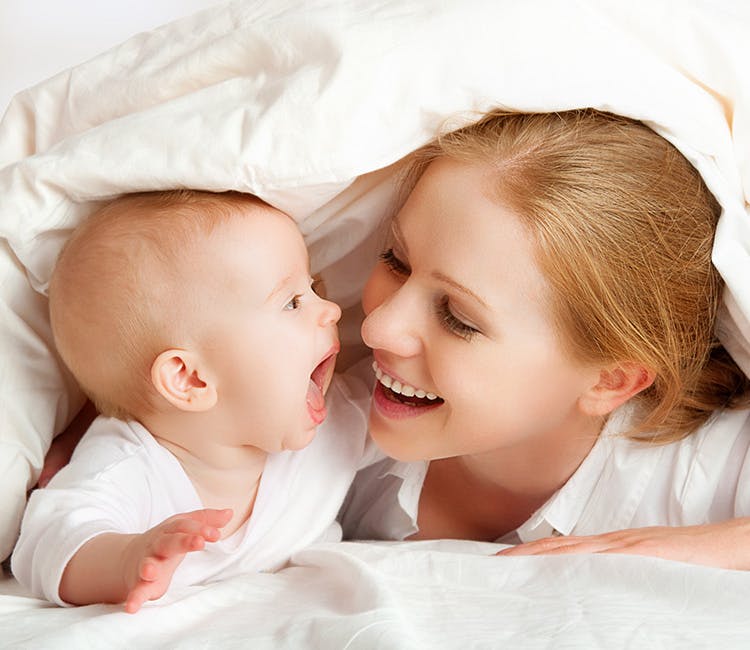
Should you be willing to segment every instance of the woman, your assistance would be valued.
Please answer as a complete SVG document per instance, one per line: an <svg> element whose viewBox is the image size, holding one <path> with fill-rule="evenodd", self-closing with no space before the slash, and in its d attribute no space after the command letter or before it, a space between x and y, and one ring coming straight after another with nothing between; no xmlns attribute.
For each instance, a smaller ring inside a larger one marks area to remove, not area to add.
<svg viewBox="0 0 750 650"><path fill-rule="evenodd" d="M674 147L638 122L588 109L557 114L491 114L473 125L447 135L417 152L407 186L414 187L392 224L392 240L364 289L362 339L374 350L376 381L370 420L371 436L390 457L359 474L342 513L346 536L361 539L464 538L522 544L503 553L623 551L736 568L750 568L750 552L740 552L750 528L750 481L743 476L750 468L750 421L747 410L750 383L715 338L714 325L723 285L709 258L719 208L698 173Z"/></svg>

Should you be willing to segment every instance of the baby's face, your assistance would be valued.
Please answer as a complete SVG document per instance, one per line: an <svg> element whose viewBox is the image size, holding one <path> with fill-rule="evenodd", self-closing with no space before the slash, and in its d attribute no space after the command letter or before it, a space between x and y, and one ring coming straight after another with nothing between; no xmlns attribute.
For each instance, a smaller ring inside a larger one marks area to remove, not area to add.
<svg viewBox="0 0 750 650"><path fill-rule="evenodd" d="M308 254L296 224L287 216L275 210L263 208L238 216L218 228L209 238L200 261L205 265L202 276L206 293L198 303L206 312L197 316L204 319L206 336L202 347L215 374L218 397L216 412L220 420L214 433L228 436L227 444L251 445L269 452L302 448L310 442L326 414L324 395L331 380L339 346L336 324L342 314L338 306L317 296L312 290Z"/></svg>

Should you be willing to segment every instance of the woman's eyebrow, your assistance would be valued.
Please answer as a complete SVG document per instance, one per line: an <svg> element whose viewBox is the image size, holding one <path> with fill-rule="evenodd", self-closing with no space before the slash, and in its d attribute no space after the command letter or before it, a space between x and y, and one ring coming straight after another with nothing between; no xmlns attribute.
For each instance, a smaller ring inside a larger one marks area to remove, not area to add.
<svg viewBox="0 0 750 650"><path fill-rule="evenodd" d="M439 271L433 271L431 275L434 278L450 286L460 292L468 296L477 302L486 309L490 309L489 305L479 296L471 290L450 277Z"/></svg>
<svg viewBox="0 0 750 650"><path fill-rule="evenodd" d="M482 298L472 291L452 278L439 271L432 271L432 277L448 285L471 298L477 302L486 309L490 309L489 305ZM408 247L399 224L394 217L391 222L391 229L394 239L408 256Z"/></svg>

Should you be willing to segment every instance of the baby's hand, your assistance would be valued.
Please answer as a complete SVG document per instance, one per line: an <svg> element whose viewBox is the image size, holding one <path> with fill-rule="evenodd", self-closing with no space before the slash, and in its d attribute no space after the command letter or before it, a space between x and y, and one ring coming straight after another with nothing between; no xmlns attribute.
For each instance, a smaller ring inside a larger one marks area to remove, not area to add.
<svg viewBox="0 0 750 650"><path fill-rule="evenodd" d="M130 613L136 613L145 601L157 599L165 593L170 583L175 570L187 553L202 550L207 542L213 542L220 539L220 529L228 523L232 516L232 509L217 510L205 509L176 515L140 535L136 536L125 551L123 562L128 593L125 602L125 610Z"/></svg>

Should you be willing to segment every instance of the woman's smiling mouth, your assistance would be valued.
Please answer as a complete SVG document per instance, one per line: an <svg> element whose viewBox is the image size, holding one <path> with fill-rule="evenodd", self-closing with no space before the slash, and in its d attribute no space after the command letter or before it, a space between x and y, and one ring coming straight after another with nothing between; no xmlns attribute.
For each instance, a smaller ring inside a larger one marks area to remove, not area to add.
<svg viewBox="0 0 750 650"><path fill-rule="evenodd" d="M372 366L376 376L377 380L374 396L374 400L380 411L389 417L397 418L408 417L421 414L430 409L437 407L444 403L443 399L434 393L402 382L393 378L379 367L377 361L373 361Z"/></svg>

